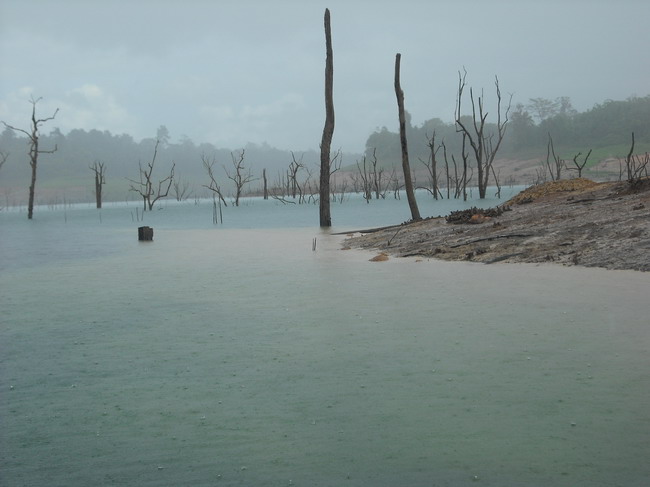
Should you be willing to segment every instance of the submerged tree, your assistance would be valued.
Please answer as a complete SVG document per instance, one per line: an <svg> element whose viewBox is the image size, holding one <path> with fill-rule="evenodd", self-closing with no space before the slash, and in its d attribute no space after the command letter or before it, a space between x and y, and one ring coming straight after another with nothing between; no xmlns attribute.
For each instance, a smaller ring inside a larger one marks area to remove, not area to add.
<svg viewBox="0 0 650 487"><path fill-rule="evenodd" d="M130 190L138 193L143 199L143 203L144 211L148 210L151 211L154 205L158 200L167 196L173 183L175 163L173 162L169 175L159 181L157 189L154 189L153 178L153 172L157 156L158 148L160 141L156 140L153 156L151 162L147 163L146 168L143 168L141 162L139 164L139 180L134 180L128 179L131 183Z"/></svg>
<svg viewBox="0 0 650 487"><path fill-rule="evenodd" d="M105 183L105 166L104 162L99 161L95 160L92 166L88 167L94 172L95 180L95 184L96 206L97 210L102 208L102 187Z"/></svg>
<svg viewBox="0 0 650 487"><path fill-rule="evenodd" d="M409 161L406 134L406 120L404 108L404 94L401 88L400 81L400 68L401 54L397 52L395 63L395 72L394 85L397 99L400 131L400 138L402 154L402 165L404 176L404 185L413 221L421 220L421 218L415 196Z"/></svg>
<svg viewBox="0 0 650 487"><path fill-rule="evenodd" d="M39 154L48 153L54 153L57 149L56 144L53 150L43 150L39 149L39 127L46 122L54 119L59 110L58 107L52 116L40 119L36 118L36 104L43 98L34 99L33 97L29 100L32 105L32 115L31 119L32 125L30 131L14 127L4 122L3 123L7 128L24 133L29 138L29 152L31 172L31 179L29 189L28 212L28 219L32 219L34 203L38 158Z"/></svg>
<svg viewBox="0 0 650 487"><path fill-rule="evenodd" d="M330 153L331 144L334 130L335 120L333 97L333 58L331 34L330 15L329 9L325 9L324 24L326 40L325 95L326 117L321 143L320 166L320 185L319 189L320 199L320 227L331 227L330 197L330 178L331 174L330 169L331 162Z"/></svg>
<svg viewBox="0 0 650 487"><path fill-rule="evenodd" d="M244 163L245 149L242 149L237 159L231 151L231 159L234 171L230 173L224 165L224 169L228 178L235 184L235 206L239 206L239 202L244 186L254 180L250 169L245 170Z"/></svg>

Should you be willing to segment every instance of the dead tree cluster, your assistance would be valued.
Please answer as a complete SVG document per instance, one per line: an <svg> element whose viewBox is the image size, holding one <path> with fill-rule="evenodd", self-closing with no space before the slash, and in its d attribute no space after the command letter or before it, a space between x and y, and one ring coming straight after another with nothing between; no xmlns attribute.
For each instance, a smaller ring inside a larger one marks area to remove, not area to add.
<svg viewBox="0 0 650 487"><path fill-rule="evenodd" d="M650 165L650 153L647 152L642 155L635 155L634 152L635 139L634 132L632 132L632 140L630 150L625 159L626 176L629 184L633 187L638 186L643 178L648 178L648 169ZM622 165L619 179L622 177Z"/></svg>
<svg viewBox="0 0 650 487"><path fill-rule="evenodd" d="M471 106L471 117L463 116L462 111L462 103L466 86L466 71L459 73L458 93L455 119L458 132L463 134L472 150L477 168L477 174L479 195L481 199L485 198L491 172L496 177L492 168L494 160L504 138L508 122L508 117L511 106L512 96L511 94L506 106L502 108L503 102L498 79L495 76L495 84L497 101L496 112L496 123L493 130L489 130L487 123L488 113L485 108L483 92L480 96L475 97L472 87L469 92L469 98Z"/></svg>
<svg viewBox="0 0 650 487"><path fill-rule="evenodd" d="M535 184L540 184L546 182L550 176L550 181L559 181L562 177L563 170L576 170L578 178L582 177L582 172L586 166L589 158L592 152L592 149L589 150L583 160L579 162L578 158L582 155L582 151L575 154L572 159L573 167L569 166L566 160L556 153L553 138L549 132L548 136L546 160L537 170Z"/></svg>
<svg viewBox="0 0 650 487"><path fill-rule="evenodd" d="M299 204L310 203L316 203L318 200L319 187L313 176L312 170L303 162L304 154L297 158L295 153L291 151L291 161L285 171L279 171L275 183L270 189L269 194L272 198L283 203Z"/></svg>
<svg viewBox="0 0 650 487"><path fill-rule="evenodd" d="M449 199L453 197L455 199L462 198L467 201L467 187L473 176L473 170L469 164L469 154L466 149L466 136L462 134L462 145L460 157L462 161L457 161L454 154L449 154L444 140L436 144L435 131L431 137L426 140L430 151L428 161L419 160L426 167L429 181L427 186L419 186L418 189L424 189L430 193L435 199L444 198L442 190L441 175L437 169L439 153L442 149L442 158L444 161L444 186L446 190L446 198Z"/></svg>
<svg viewBox="0 0 650 487"><path fill-rule="evenodd" d="M353 188L355 192L360 192L368 204L373 198L373 194L375 199L385 199L389 181L385 176L385 169L380 166L376 154L376 147L373 152L369 162L367 156L363 156L361 162L356 161L357 172L352 173L351 177L353 184ZM392 177L397 177L393 171Z"/></svg>

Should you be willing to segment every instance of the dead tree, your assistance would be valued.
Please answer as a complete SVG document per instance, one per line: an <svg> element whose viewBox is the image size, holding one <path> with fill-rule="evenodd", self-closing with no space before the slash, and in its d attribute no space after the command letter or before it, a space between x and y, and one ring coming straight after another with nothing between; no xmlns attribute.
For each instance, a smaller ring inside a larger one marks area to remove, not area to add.
<svg viewBox="0 0 650 487"><path fill-rule="evenodd" d="M268 200L268 195L269 197L268 190L268 183L266 171L265 167L262 172L263 186L263 198L264 200Z"/></svg>
<svg viewBox="0 0 650 487"><path fill-rule="evenodd" d="M88 166L94 173L95 186L96 206L97 210L102 208L102 186L106 183L105 178L105 166L104 162L99 161L95 160L92 166Z"/></svg>
<svg viewBox="0 0 650 487"><path fill-rule="evenodd" d="M437 168L437 154L443 144L436 145L435 140L436 135L434 130L430 139L427 135L427 145L429 149L429 156L427 161L423 161L420 157L420 161L427 169L429 177L429 186L424 188L432 194L433 198L437 200L439 196L442 198L442 194L439 188Z"/></svg>
<svg viewBox="0 0 650 487"><path fill-rule="evenodd" d="M393 192L394 199L399 200L401 199L400 191L403 185L400 180L395 169L393 167L389 180L391 188Z"/></svg>
<svg viewBox="0 0 650 487"><path fill-rule="evenodd" d="M551 177L552 181L560 180L562 170L566 165L565 161L555 154L554 147L552 138L549 132L548 136L549 140L547 145L547 149L546 166ZM550 160L551 154L554 162L552 167Z"/></svg>
<svg viewBox="0 0 650 487"><path fill-rule="evenodd" d="M441 144L443 149L443 155L445 162L445 171L446 187L447 199L450 199L451 179L449 167L449 164L447 148L444 139ZM453 162L455 163L455 159ZM453 154L452 157L453 160Z"/></svg>
<svg viewBox="0 0 650 487"><path fill-rule="evenodd" d="M459 73L458 97L455 116L456 120L457 131L465 134L473 151L477 166L479 195L481 199L485 198L490 175L491 167L505 135L511 103L512 95L504 112L502 108L502 100L498 78L495 76L495 81L497 100L497 114L496 133L487 131L486 122L488 114L485 110L483 94L475 99L472 88L470 88L470 99L472 111L471 122L463 121L461 109L464 89L466 85L466 70L463 74Z"/></svg>
<svg viewBox="0 0 650 487"><path fill-rule="evenodd" d="M468 174L469 166L468 162L469 154L467 150L467 137L464 133L462 137L461 155L463 162L462 190L463 198L464 201L467 201L467 186L471 180L473 175L473 171ZM460 194L457 192L458 196Z"/></svg>
<svg viewBox="0 0 650 487"><path fill-rule="evenodd" d="M368 204L372 198L371 177L368 170L366 162L366 156L364 155L362 159L362 163L356 162L357 167L359 176L362 194L363 198L364 198Z"/></svg>
<svg viewBox="0 0 650 487"><path fill-rule="evenodd" d="M141 162L139 162L139 180L126 179L131 182L130 190L138 193L143 199L143 205L144 211L148 210L151 211L156 202L160 199L168 196L170 190L174 180L174 174L175 164L173 162L169 175L159 181L156 189L153 182L153 173L156 161L158 148L160 140L156 140L152 159L144 169Z"/></svg>
<svg viewBox="0 0 650 487"><path fill-rule="evenodd" d="M10 153L7 153L0 151L0 170L8 158L9 154Z"/></svg>
<svg viewBox="0 0 650 487"><path fill-rule="evenodd" d="M3 121L4 126L12 130L24 133L28 137L29 143L29 153L31 172L31 177L29 189L28 212L28 219L32 219L33 215L33 211L35 194L35 188L37 173L38 158L39 154L49 154L53 153L57 150L57 146L51 150L41 150L39 147L39 129L42 124L46 122L54 119L59 110L58 107L52 116L40 119L36 117L36 104L43 98L34 99L33 97L29 100L32 105L31 130L29 131L11 126Z"/></svg>
<svg viewBox="0 0 650 487"><path fill-rule="evenodd" d="M401 53L396 53L394 85L397 99L400 131L400 137L402 156L402 165L404 176L404 185L411 214L412 221L418 221L422 219L419 212L414 190L409 162L406 134L406 122L404 106L404 94L400 85L400 69Z"/></svg>
<svg viewBox="0 0 650 487"><path fill-rule="evenodd" d="M372 160L371 161L372 168L373 188L375 193L375 197L378 201L379 197L384 198L385 194L382 188L382 181L383 177L384 169L380 167L378 169L378 160L376 154L376 148L373 148Z"/></svg>
<svg viewBox="0 0 650 487"><path fill-rule="evenodd" d="M630 150L626 158L627 181L633 187L638 185L643 177L648 177L648 168L650 165L650 154L646 152L642 161L640 156L633 155L635 140L634 132L632 132L632 142Z"/></svg>
<svg viewBox="0 0 650 487"><path fill-rule="evenodd" d="M203 166L207 173L210 181L208 185L201 185L211 191L213 195L219 200L219 204L223 203L223 205L227 207L227 205L220 187L220 185L214 174L213 169L217 161L215 156L209 157L203 153L201 157Z"/></svg>
<svg viewBox="0 0 650 487"><path fill-rule="evenodd" d="M234 171L232 174L225 166L224 167L228 180L229 178L235 185L235 206L239 206L239 202L244 186L254 180L250 169L245 170L243 163L244 161L245 149L242 149L237 159L231 151L231 158Z"/></svg>
<svg viewBox="0 0 650 487"><path fill-rule="evenodd" d="M302 189L298 180L298 175L299 171L305 167L302 161L303 161L304 154L301 156L299 161L297 160L293 151L291 151L292 161L289 166L288 170L287 175L289 182L291 194L292 198L295 199L297 194L299 194L299 200L302 200Z"/></svg>
<svg viewBox="0 0 650 487"><path fill-rule="evenodd" d="M573 162L575 166L575 168L570 168L570 169L579 171L578 172L578 178L582 178L582 171L586 165L589 157L592 151L591 149L590 149L582 163L577 162L577 158L581 155L581 151L573 157Z"/></svg>
<svg viewBox="0 0 650 487"><path fill-rule="evenodd" d="M324 24L326 43L325 91L325 98L326 116L321 143L320 166L320 185L319 189L320 201L320 210L319 214L321 227L331 227L330 194L330 167L331 163L330 152L335 122L335 117L333 99L333 55L331 34L330 15L329 9L325 9Z"/></svg>
<svg viewBox="0 0 650 487"><path fill-rule="evenodd" d="M496 187L497 187L497 191L494 195L498 198L501 198L501 187L499 179L500 173L500 167L499 170L495 172L494 166L492 164L491 168L493 175Z"/></svg>

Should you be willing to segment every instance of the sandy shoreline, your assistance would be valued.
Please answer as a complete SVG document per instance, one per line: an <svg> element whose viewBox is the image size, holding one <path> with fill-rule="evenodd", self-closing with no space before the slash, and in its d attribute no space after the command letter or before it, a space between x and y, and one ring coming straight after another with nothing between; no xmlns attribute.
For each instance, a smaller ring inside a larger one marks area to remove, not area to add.
<svg viewBox="0 0 650 487"><path fill-rule="evenodd" d="M627 182L599 183L581 179L552 182L529 188L505 204L506 211L497 216L474 217L473 223L449 223L441 217L379 229L358 231L343 243L348 248L375 249L387 255L401 257L412 256L431 257L445 260L482 262L487 264L499 262L552 263L625 270L650 271L650 180L645 180L633 190Z"/></svg>

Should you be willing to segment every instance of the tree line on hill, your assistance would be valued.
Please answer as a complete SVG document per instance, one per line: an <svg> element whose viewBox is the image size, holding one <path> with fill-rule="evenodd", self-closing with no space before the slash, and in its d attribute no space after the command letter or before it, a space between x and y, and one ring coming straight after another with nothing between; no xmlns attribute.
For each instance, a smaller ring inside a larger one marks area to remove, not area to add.
<svg viewBox="0 0 650 487"><path fill-rule="evenodd" d="M173 196L209 197L215 190L206 170L206 160L212 163L212 178L219 183L222 194L235 196L237 185L227 172L234 171L238 162L245 167L247 182L246 192L262 194L265 187L283 188L283 194L306 194L318 187L319 152L313 151L296 152L274 148L266 144L250 144L235 150L220 148L208 143L195 143L186 137L173 144L166 126L160 126L155 137L137 141L127 134L112 134L107 131L75 129L64 135L57 127L39 137L42 150L57 147L56 151L46 155L39 167L39 191L69 191L69 201L93 201L96 191L96 168L102 163L106 186L104 197L108 200L124 200L143 196L134 190L134 183L157 149L157 166L161 180L174 167ZM584 155L588 150L615 145L621 153L613 155L624 158L629 148L631 133L635 134L637 151L646 151L650 146L650 95L619 101L608 100L582 113L577 112L566 97L550 100L542 98L531 99L528 104L517 104L508 111L508 122L498 156L514 160L545 156L550 136L558 153L581 149ZM369 197L391 189L396 192L400 187L399 172L401 150L399 134L383 127L368 136L365 154L337 154L336 166L348 177L341 179L348 191L361 191ZM412 125L410 114L405 113L407 134L412 170L424 173L434 148L439 160L448 159L448 164L460 164L463 152L463 139L458 130L458 123L432 118L417 126ZM6 126L0 137L0 186L5 206L23 201L29 176L28 145L25 137ZM484 130L489 134L498 132L498 125L488 119ZM475 121L463 114L460 119L470 125ZM384 187L377 180L383 169ZM469 165L476 163L472 155L468 154ZM238 160L245 152L245 161Z"/></svg>
<svg viewBox="0 0 650 487"><path fill-rule="evenodd" d="M499 153L500 157L512 159L526 159L532 157L543 157L546 152L550 134L558 151L570 152L578 148L586 150L612 146L621 146L619 154L612 154L618 157L624 157L631 140L631 133L635 133L638 149L650 146L650 95L643 97L631 97L623 101L608 100L582 113L575 111L568 96L552 100L541 98L530 99L528 104L517 103L510 111L507 130ZM454 153L457 159L462 150L462 139L454 122L448 123L439 118L432 118L417 126L411 125L411 118L407 114L407 135L409 143L409 150L414 161L426 161L430 156L430 142L434 133L438 142L444 142L449 157ZM383 127L370 134L366 144L366 157L370 158L374 152L377 158L390 164L400 159L399 134ZM487 132L496 133L497 125L489 120L485 126ZM471 122L467 114L460 118Z"/></svg>

